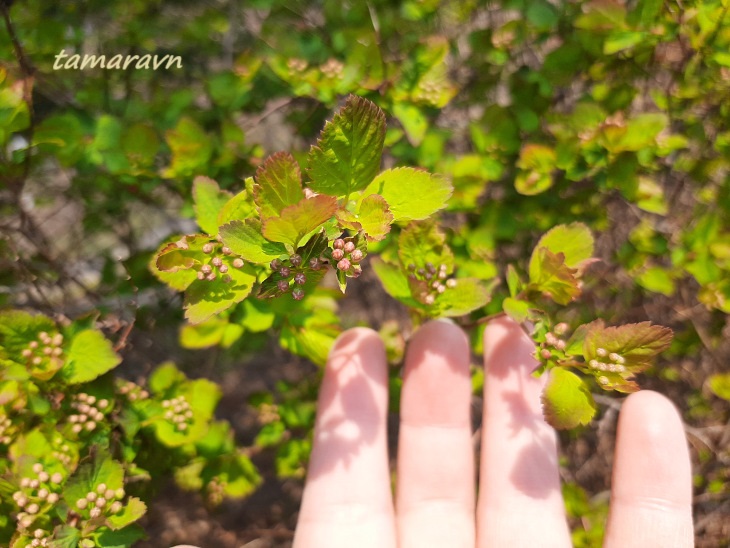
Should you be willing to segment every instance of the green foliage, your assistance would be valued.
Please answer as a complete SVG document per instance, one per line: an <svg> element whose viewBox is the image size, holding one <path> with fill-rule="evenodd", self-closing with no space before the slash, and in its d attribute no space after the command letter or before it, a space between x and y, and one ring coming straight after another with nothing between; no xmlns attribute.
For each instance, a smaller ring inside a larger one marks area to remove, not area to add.
<svg viewBox="0 0 730 548"><path fill-rule="evenodd" d="M129 496L127 491L139 491L139 479L169 476L194 462L199 465L197 477L206 479L193 489L208 492L212 481L229 482L224 496L241 497L250 493L260 481L256 468L236 448L231 436L219 442L213 433L230 427L225 423L213 423L213 414L221 392L216 385L204 379L191 381L170 362L157 368L149 380L149 391L136 384L112 376L111 372L121 361L108 340L87 320L60 326L47 317L14 309L0 313L0 443L7 457L0 460L1 512L12 519L0 523L0 542L24 546L39 537L56 546L130 546L145 535L136 523L146 512L146 505L139 496ZM144 460L143 455L166 453L164 461Z"/></svg>

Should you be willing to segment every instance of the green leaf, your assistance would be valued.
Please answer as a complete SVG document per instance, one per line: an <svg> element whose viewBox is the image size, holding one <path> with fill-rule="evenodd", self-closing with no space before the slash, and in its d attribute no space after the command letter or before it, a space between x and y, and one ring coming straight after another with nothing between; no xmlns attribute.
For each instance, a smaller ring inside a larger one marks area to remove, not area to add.
<svg viewBox="0 0 730 548"><path fill-rule="evenodd" d="M145 533L143 529L136 525L131 525L118 530L105 529L99 530L95 537L98 545L104 548L127 548L131 546L137 541L145 538Z"/></svg>
<svg viewBox="0 0 730 548"><path fill-rule="evenodd" d="M81 533L77 528L66 525L59 525L54 530L53 539L49 544L49 548L77 548L78 544L81 539Z"/></svg>
<svg viewBox="0 0 730 548"><path fill-rule="evenodd" d="M730 373L717 373L708 378L708 385L710 389L715 395L728 401L730 401Z"/></svg>
<svg viewBox="0 0 730 548"><path fill-rule="evenodd" d="M228 200L220 210L216 222L218 227L235 220L245 220L252 216L254 212L254 205L248 190L243 190Z"/></svg>
<svg viewBox="0 0 730 548"><path fill-rule="evenodd" d="M158 251L155 264L158 271L169 273L174 273L180 270L190 269L196 264L205 262L207 258L202 249L205 244L211 241L209 237L202 235L189 235L181 237L178 241L166 244Z"/></svg>
<svg viewBox="0 0 730 548"><path fill-rule="evenodd" d="M266 219L263 224L263 235L270 241L288 244L296 249L304 236L316 229L334 215L337 208L337 199L332 196L318 195L308 199L306 197L296 204L285 208L281 212L281 216Z"/></svg>
<svg viewBox="0 0 730 548"><path fill-rule="evenodd" d="M438 269L442 263L447 266L446 274L453 272L454 262L453 253L446 243L445 235L440 231L434 222L429 221L411 222L400 234L398 252L401 263L405 268L412 264L418 269L423 268L429 263L433 264Z"/></svg>
<svg viewBox="0 0 730 548"><path fill-rule="evenodd" d="M432 310L439 316L452 317L461 316L485 306L489 301L491 297L491 290L495 284L486 284L481 280L474 278L458 278L454 287L450 287L436 297Z"/></svg>
<svg viewBox="0 0 730 548"><path fill-rule="evenodd" d="M154 163L159 147L159 138L153 127L147 124L138 123L125 128L121 137L121 148L130 163L137 166L144 167L151 167Z"/></svg>
<svg viewBox="0 0 730 548"><path fill-rule="evenodd" d="M340 335L340 331L336 325L321 324L314 320L303 325L294 325L290 323L285 324L280 334L279 343L285 349L294 354L307 358L317 365L323 366L326 362L327 358L336 338Z"/></svg>
<svg viewBox="0 0 730 548"><path fill-rule="evenodd" d="M406 133L409 142L415 147L419 146L422 143L428 129L429 122L422 109L411 103L397 102L393 107L393 114L401 123Z"/></svg>
<svg viewBox="0 0 730 548"><path fill-rule="evenodd" d="M382 196L387 203L395 221L423 220L445 207L453 191L451 183L443 177L410 167L403 167L382 171L367 188L364 194L377 194Z"/></svg>
<svg viewBox="0 0 730 548"><path fill-rule="evenodd" d="M514 266L511 264L507 266L506 277L507 282L509 291L511 297L515 297L520 291L522 286L522 282L517 271Z"/></svg>
<svg viewBox="0 0 730 548"><path fill-rule="evenodd" d="M583 223L575 222L568 225L558 225L551 229L540 238L530 259L530 270L533 270L533 262L538 260L537 250L541 247L545 247L556 255L562 253L564 257L564 262L568 267L580 269L593 256L594 240L589 228Z"/></svg>
<svg viewBox="0 0 730 548"><path fill-rule="evenodd" d="M574 428L580 425L587 425L596 413L597 407L590 391L583 380L572 372L560 367L550 369L548 381L541 397L545 420L553 427L560 430Z"/></svg>
<svg viewBox="0 0 730 548"><path fill-rule="evenodd" d="M535 195L543 192L549 189L553 185L552 173L556 166L556 154L554 149L543 145L535 144L528 144L523 146L520 152L520 157L516 165L521 170L517 175L515 181L515 188L520 194L527 195Z"/></svg>
<svg viewBox="0 0 730 548"><path fill-rule="evenodd" d="M518 323L521 323L528 319L530 304L528 302L510 297L508 297L503 300L502 306L505 313Z"/></svg>
<svg viewBox="0 0 730 548"><path fill-rule="evenodd" d="M149 386L151 391L156 394L162 394L166 391L178 385L186 383L188 379L177 367L173 362L165 362L156 368L149 378Z"/></svg>
<svg viewBox="0 0 730 548"><path fill-rule="evenodd" d="M390 231L390 226L393 221L393 216L386 201L381 195L374 194L365 197L360 204L356 214L344 209L338 210L336 214L338 220L342 227L357 231L363 231L369 241L378 241L383 240Z"/></svg>
<svg viewBox="0 0 730 548"><path fill-rule="evenodd" d="M245 260L258 264L268 263L286 253L286 248L280 243L271 242L264 238L260 222L255 219L246 219L245 221L235 220L220 227L220 235L225 245L231 249L233 253L240 256Z"/></svg>
<svg viewBox="0 0 730 548"><path fill-rule="evenodd" d="M251 292L256 280L256 274L251 265L246 264L241 268L229 267L228 274L230 281L226 283L220 275L214 281L202 280L196 280L187 288L184 301L185 317L193 324L202 322L214 315L227 309L246 298Z"/></svg>
<svg viewBox="0 0 730 548"><path fill-rule="evenodd" d="M676 289L674 281L665 268L657 267L650 267L634 278L639 285L647 290L663 294L667 296L672 296Z"/></svg>
<svg viewBox="0 0 730 548"><path fill-rule="evenodd" d="M120 363L121 359L114 351L111 343L99 331L91 330L84 330L77 334L73 339L66 353L66 362L60 374L68 384L76 384L90 381L112 369Z"/></svg>
<svg viewBox="0 0 730 548"><path fill-rule="evenodd" d="M180 331L180 343L182 347L190 349L200 349L212 347L220 343L229 324L227 320L224 320L217 317L212 317L201 323L193 325L189 324L183 325Z"/></svg>
<svg viewBox="0 0 730 548"><path fill-rule="evenodd" d="M172 288L179 291L184 291L196 278L196 273L193 269L185 268L173 267L173 270L160 270L157 264L158 257L164 252L169 252L174 249L170 245L177 247L174 242L161 244L156 253L152 255L147 265L150 272L158 279ZM179 263L186 263L185 259L177 259L171 262L172 264Z"/></svg>
<svg viewBox="0 0 730 548"><path fill-rule="evenodd" d="M124 528L139 519L145 514L147 509L145 503L138 498L134 497L129 497L126 502L122 510L118 513L107 518L105 524L111 529L115 531Z"/></svg>
<svg viewBox="0 0 730 548"><path fill-rule="evenodd" d="M311 148L308 158L308 173L311 179L309 186L313 191L337 197L349 195L353 192L365 188L379 171L386 126L384 113L373 103L365 99L351 95L344 106L324 128L316 145Z"/></svg>
<svg viewBox="0 0 730 548"><path fill-rule="evenodd" d="M217 475L222 478L225 483L224 492L228 497L237 498L242 498L248 496L261 484L262 480L255 466L247 456L241 453L239 453L231 457L225 458L221 464Z"/></svg>
<svg viewBox="0 0 730 548"><path fill-rule="evenodd" d="M166 140L172 153L172 164L161 173L164 178L188 177L204 172L213 152L213 143L211 139L200 126L192 119L188 117L181 117L175 128L166 132Z"/></svg>
<svg viewBox="0 0 730 548"><path fill-rule="evenodd" d="M254 187L254 200L258 208L261 220L279 216L286 207L299 203L305 197L302 187L300 166L290 153L280 152L269 157L258 169L256 173L256 183Z"/></svg>
<svg viewBox="0 0 730 548"><path fill-rule="evenodd" d="M371 267L382 284L386 292L394 298L411 307L420 307L420 303L413 299L407 277L398 267L387 263L378 258L374 258L370 262Z"/></svg>
<svg viewBox="0 0 730 548"><path fill-rule="evenodd" d="M230 193L221 191L217 182L210 178L202 176L194 178L192 191L197 223L204 232L212 237L216 236L218 232L218 216L220 211L231 198Z"/></svg>
<svg viewBox="0 0 730 548"><path fill-rule="evenodd" d="M99 450L93 462L81 465L68 480L64 486L63 499L70 508L77 509L76 502L80 499L85 498L90 491L96 492L98 485L105 484L108 489L115 490L123 487L124 470L121 464L113 459L103 450Z"/></svg>

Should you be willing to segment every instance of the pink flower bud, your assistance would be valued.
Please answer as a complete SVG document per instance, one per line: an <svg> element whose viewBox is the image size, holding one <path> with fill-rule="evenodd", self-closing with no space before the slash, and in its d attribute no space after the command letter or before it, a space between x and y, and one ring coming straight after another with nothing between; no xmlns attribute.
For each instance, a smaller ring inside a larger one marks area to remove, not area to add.
<svg viewBox="0 0 730 548"><path fill-rule="evenodd" d="M283 266L282 266L279 271L279 272L282 277L287 278L289 277L291 273L290 268Z"/></svg>
<svg viewBox="0 0 730 548"><path fill-rule="evenodd" d="M355 249L355 244L351 241L349 241L344 244L344 250L345 252L350 253L354 251Z"/></svg>
<svg viewBox="0 0 730 548"><path fill-rule="evenodd" d="M333 241L333 248L336 249L343 249L345 244L343 239L338 238Z"/></svg>
<svg viewBox="0 0 730 548"><path fill-rule="evenodd" d="M551 358L551 354L550 350L546 349L542 349L541 352L541 357L546 360Z"/></svg>
<svg viewBox="0 0 730 548"><path fill-rule="evenodd" d="M284 280L280 280L277 284L278 289L283 292L287 291L289 288L289 284L288 282Z"/></svg>
<svg viewBox="0 0 730 548"><path fill-rule="evenodd" d="M225 246L223 246L221 250L221 252L225 255L229 255L231 254L231 250L229 247Z"/></svg>
<svg viewBox="0 0 730 548"><path fill-rule="evenodd" d="M350 257L353 262L358 262L362 260L363 256L362 250L356 249L351 253L351 257Z"/></svg>
<svg viewBox="0 0 730 548"><path fill-rule="evenodd" d="M228 270L228 266L224 264L223 263L220 267L219 265L219 272L222 273L226 273Z"/></svg>
<svg viewBox="0 0 730 548"><path fill-rule="evenodd" d="M235 268L241 268L244 266L244 262L242 259L238 258L237 258L233 260L233 263L232 263Z"/></svg>
<svg viewBox="0 0 730 548"><path fill-rule="evenodd" d="M281 262L279 259L275 259L271 261L270 265L271 269L276 271L280 268L282 263Z"/></svg>
<svg viewBox="0 0 730 548"><path fill-rule="evenodd" d="M318 270L320 266L320 262L319 258L315 257L311 259L310 258L309 264L311 269L316 270Z"/></svg>
<svg viewBox="0 0 730 548"><path fill-rule="evenodd" d="M333 259L336 261L343 259L344 255L344 251L338 248L333 250L332 255Z"/></svg>
<svg viewBox="0 0 730 548"><path fill-rule="evenodd" d="M294 279L295 283L299 285L302 285L306 283L306 278L305 274L300 272L300 273L295 274Z"/></svg>
<svg viewBox="0 0 730 548"><path fill-rule="evenodd" d="M299 254L294 254L290 256L290 262L294 267L298 267L302 262L302 258Z"/></svg>
<svg viewBox="0 0 730 548"><path fill-rule="evenodd" d="M212 243L208 242L202 246L202 251L207 254L211 254L214 248L214 247Z"/></svg>
<svg viewBox="0 0 730 548"><path fill-rule="evenodd" d="M350 261L348 259L342 258L337 264L337 268L342 271L346 271L350 269L351 265Z"/></svg>
<svg viewBox="0 0 730 548"><path fill-rule="evenodd" d="M304 291L300 288L296 287L292 292L292 297L296 300L301 300L304 296Z"/></svg>
<svg viewBox="0 0 730 548"><path fill-rule="evenodd" d="M221 258L219 257L214 257L211 261L211 263L213 266L220 267L223 263Z"/></svg>

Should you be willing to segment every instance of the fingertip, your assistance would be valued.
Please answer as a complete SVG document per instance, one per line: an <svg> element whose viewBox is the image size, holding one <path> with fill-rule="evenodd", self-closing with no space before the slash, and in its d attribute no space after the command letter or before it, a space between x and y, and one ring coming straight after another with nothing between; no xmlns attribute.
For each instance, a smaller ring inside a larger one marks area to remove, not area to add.
<svg viewBox="0 0 730 548"><path fill-rule="evenodd" d="M469 342L467 337L463 330L451 321L443 319L438 319L429 321L419 328L411 339L410 344L411 351L421 351L426 347L434 351L443 351L460 356L469 354Z"/></svg>

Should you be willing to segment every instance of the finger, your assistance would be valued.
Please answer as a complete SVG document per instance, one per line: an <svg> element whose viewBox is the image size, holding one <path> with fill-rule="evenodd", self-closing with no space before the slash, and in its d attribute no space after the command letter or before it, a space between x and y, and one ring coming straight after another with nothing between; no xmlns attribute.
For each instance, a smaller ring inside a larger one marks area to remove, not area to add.
<svg viewBox="0 0 730 548"><path fill-rule="evenodd" d="M312 452L294 544L295 548L360 547L394 547L395 527L390 482L386 437L387 387L387 370L384 347L378 335L370 329L356 328L346 332L338 338L328 360L319 397Z"/></svg>
<svg viewBox="0 0 730 548"><path fill-rule="evenodd" d="M480 490L477 511L477 546L546 547L562 547L571 545L560 487L558 470L556 436L554 431L543 419L540 400L544 379L536 379L530 375L537 365L533 356L534 345L515 322L505 317L491 322L486 328L484 338L485 381L480 474Z"/></svg>
<svg viewBox="0 0 730 548"><path fill-rule="evenodd" d="M691 463L681 419L673 404L665 397L655 392L641 391L628 397L622 407L619 419L610 511L604 547L662 547L683 548L693 546Z"/></svg>
<svg viewBox="0 0 730 548"><path fill-rule="evenodd" d="M410 341L405 364L404 381L401 397L401 415L398 452L397 519L399 543L400 548L448 546L455 548L474 548L474 461L471 441L469 347L466 335L455 325L440 320L425 324Z"/></svg>

